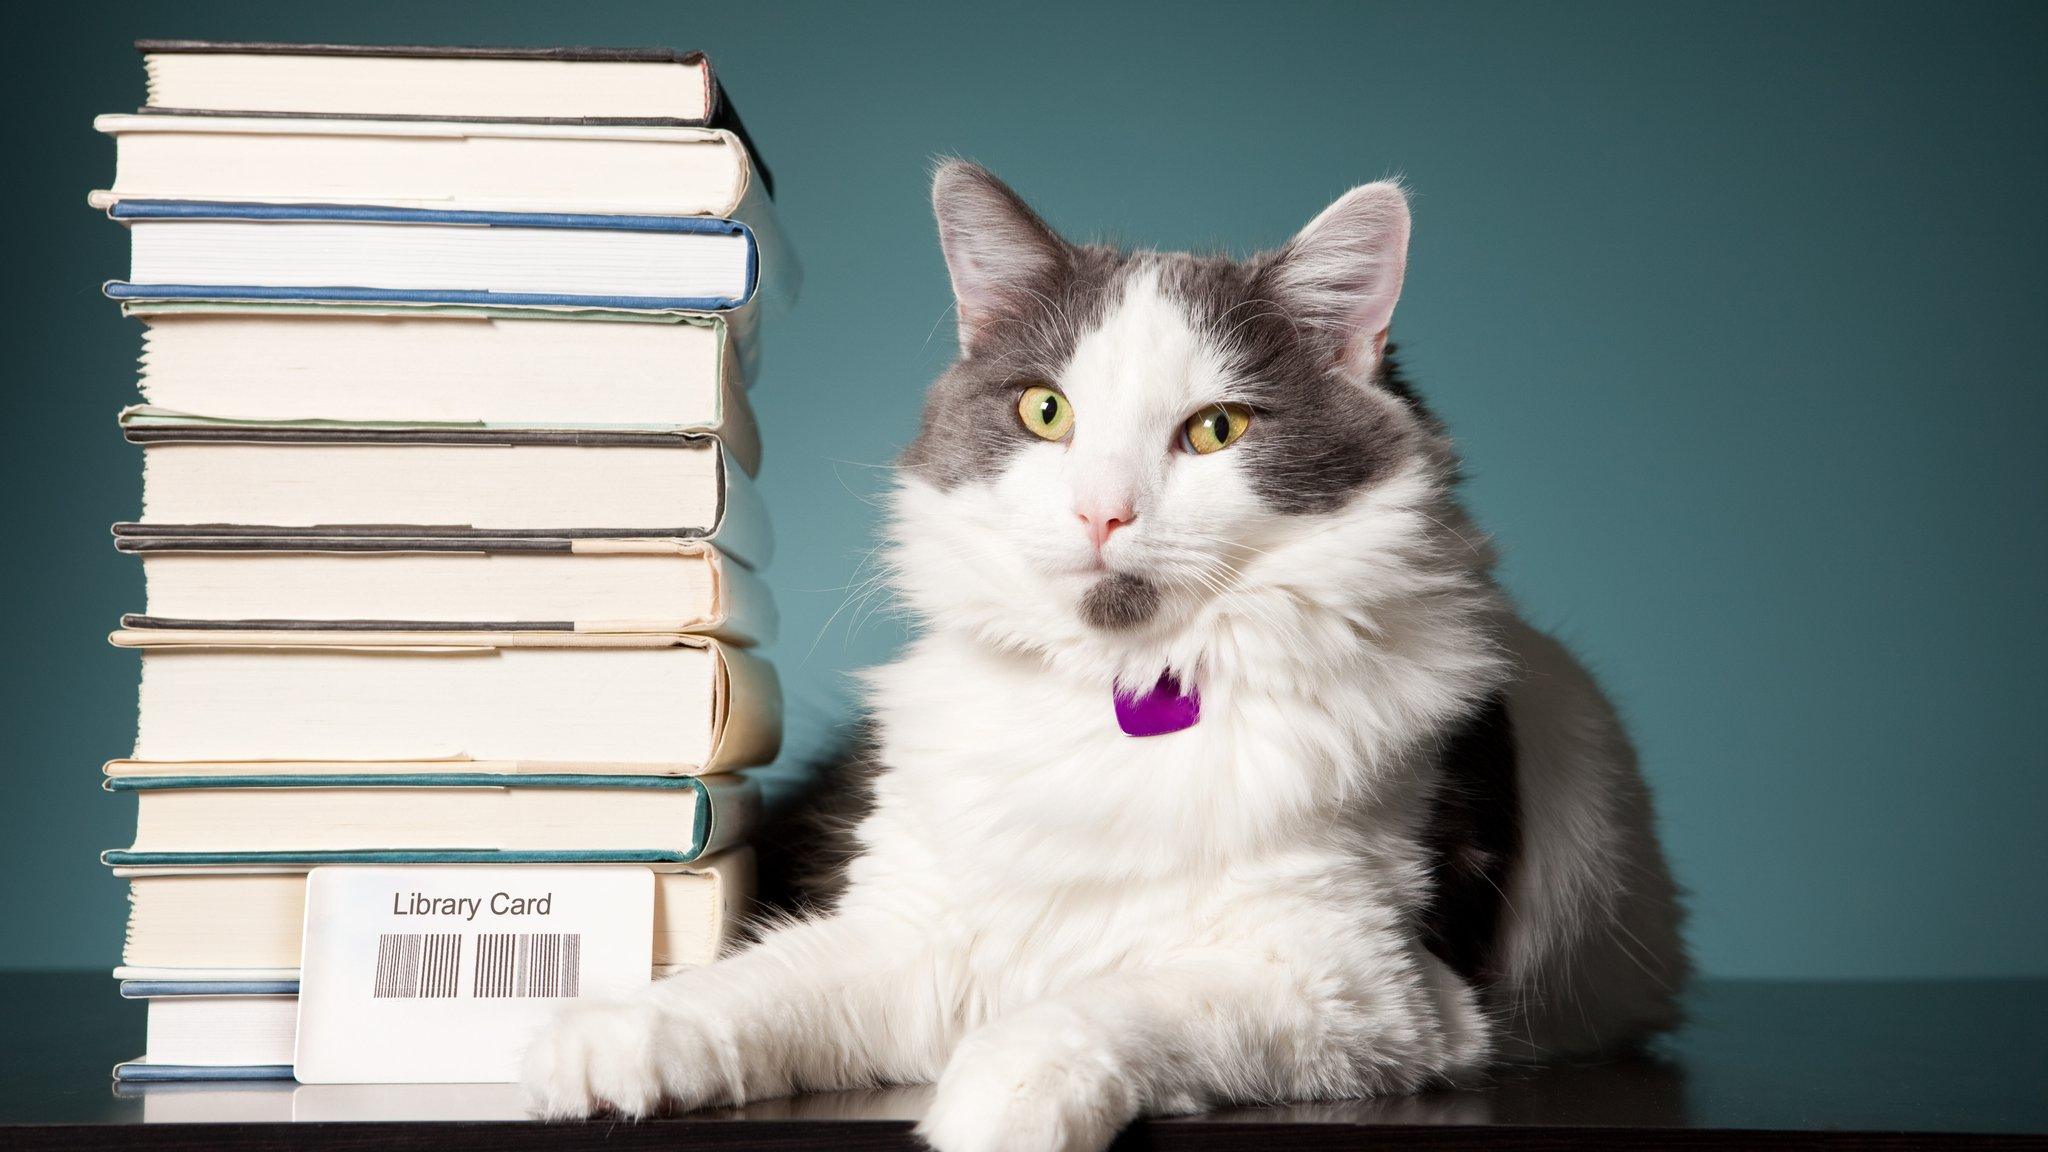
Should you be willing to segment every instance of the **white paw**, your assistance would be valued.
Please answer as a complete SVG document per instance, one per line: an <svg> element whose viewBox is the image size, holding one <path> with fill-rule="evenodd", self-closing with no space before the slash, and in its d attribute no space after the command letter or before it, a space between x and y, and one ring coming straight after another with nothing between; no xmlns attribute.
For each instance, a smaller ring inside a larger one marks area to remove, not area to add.
<svg viewBox="0 0 2048 1152"><path fill-rule="evenodd" d="M633 1119L646 1116L667 1104L685 1110L712 1103L721 1083L718 1053L701 1029L643 999L571 1005L532 1039L525 1055L523 1079L529 1105L544 1118L574 1118L609 1110Z"/></svg>
<svg viewBox="0 0 2048 1152"><path fill-rule="evenodd" d="M1096 1152L1107 1147L1122 1127L1135 1117L1136 1108L1128 1090L1105 1061L1069 1046L1040 1043L1028 1036L1003 1036L996 1028L985 1038L977 1036L964 1041L938 1083L931 1108L916 1131L939 1152Z"/></svg>

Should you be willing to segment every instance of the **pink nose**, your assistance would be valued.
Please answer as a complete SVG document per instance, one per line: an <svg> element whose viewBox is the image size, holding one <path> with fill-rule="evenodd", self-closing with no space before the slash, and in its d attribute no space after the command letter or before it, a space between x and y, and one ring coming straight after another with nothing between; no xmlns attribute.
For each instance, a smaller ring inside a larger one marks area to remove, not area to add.
<svg viewBox="0 0 2048 1152"><path fill-rule="evenodd" d="M1111 502L1102 502L1076 506L1075 510L1078 517L1084 524L1094 550L1100 554L1114 530L1129 524L1135 520L1135 511L1128 500Z"/></svg>

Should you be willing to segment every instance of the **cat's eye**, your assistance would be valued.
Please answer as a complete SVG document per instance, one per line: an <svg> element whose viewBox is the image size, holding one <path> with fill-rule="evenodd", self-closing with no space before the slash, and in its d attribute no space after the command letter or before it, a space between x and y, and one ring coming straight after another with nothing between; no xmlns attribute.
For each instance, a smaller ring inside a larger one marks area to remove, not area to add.
<svg viewBox="0 0 2048 1152"><path fill-rule="evenodd" d="M1017 409L1020 420L1029 431L1046 440L1056 441L1065 437L1073 425L1072 407L1065 396L1057 390L1048 386L1036 385L1025 389L1020 398Z"/></svg>
<svg viewBox="0 0 2048 1152"><path fill-rule="evenodd" d="M1213 405L1200 411L1185 422L1181 431L1182 446L1188 451L1198 454L1214 453L1228 447L1242 437L1249 427L1251 420L1251 410L1242 405L1225 403Z"/></svg>

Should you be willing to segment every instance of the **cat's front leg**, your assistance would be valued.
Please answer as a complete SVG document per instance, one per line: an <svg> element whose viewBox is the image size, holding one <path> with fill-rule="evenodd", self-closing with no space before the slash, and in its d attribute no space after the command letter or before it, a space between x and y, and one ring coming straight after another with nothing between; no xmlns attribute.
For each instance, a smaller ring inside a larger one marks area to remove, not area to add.
<svg viewBox="0 0 2048 1152"><path fill-rule="evenodd" d="M1153 971L1099 977L1015 1011L968 1034L956 1048L918 1132L940 1152L1097 1152L1139 1116L1180 1114L1228 1103L1340 1098L1413 1090L1478 1064L1487 1052L1486 1025L1467 986L1433 957L1405 952L1384 970L1333 970L1321 965L1253 958L1263 945L1248 941L1248 955L1190 956Z"/></svg>
<svg viewBox="0 0 2048 1152"><path fill-rule="evenodd" d="M573 1005L528 1045L523 1076L531 1106L543 1116L565 1119L607 1110L637 1118L664 1108L682 1110L895 1080L931 1079L954 1040L945 1016L926 1004L933 981L920 978L914 927L881 917L840 915L783 927L737 955L659 982L631 999Z"/></svg>

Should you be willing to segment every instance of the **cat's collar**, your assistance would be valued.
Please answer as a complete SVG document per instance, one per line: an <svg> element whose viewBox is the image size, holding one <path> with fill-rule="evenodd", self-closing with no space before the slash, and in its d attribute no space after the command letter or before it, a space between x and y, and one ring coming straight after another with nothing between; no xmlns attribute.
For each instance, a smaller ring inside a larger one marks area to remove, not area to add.
<svg viewBox="0 0 2048 1152"><path fill-rule="evenodd" d="M1195 725L1200 717L1200 699L1198 689L1183 688L1178 677L1169 672L1162 674L1153 687L1140 694L1118 689L1114 694L1115 713L1121 730L1127 735L1135 737L1162 735L1185 730Z"/></svg>

